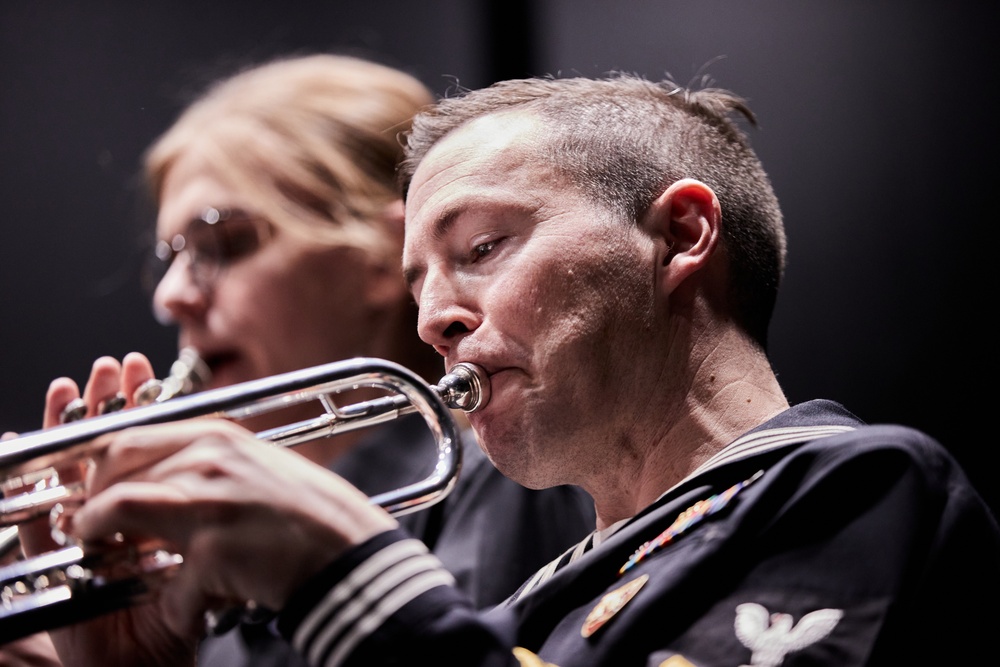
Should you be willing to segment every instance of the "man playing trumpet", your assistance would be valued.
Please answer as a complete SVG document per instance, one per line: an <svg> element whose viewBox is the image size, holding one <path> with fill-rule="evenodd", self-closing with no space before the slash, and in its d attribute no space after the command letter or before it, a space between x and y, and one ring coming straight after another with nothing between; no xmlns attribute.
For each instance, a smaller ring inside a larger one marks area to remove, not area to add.
<svg viewBox="0 0 1000 667"><path fill-rule="evenodd" d="M750 113L734 95L623 76L597 81L584 79L511 81L442 102L417 117L407 147L404 273L420 309L418 331L452 365L462 360L480 364L491 376L492 402L470 418L484 450L503 473L532 488L576 483L593 495L597 517L595 534L529 579L513 598L485 615L477 614L437 561L343 480L287 452L270 449L230 424L203 422L129 430L108 438L91 483L91 497L73 518L74 534L87 541L159 538L183 554L186 562L151 606L97 622L102 630L117 622L116 664L177 664L191 657L204 610L247 601L278 611L277 626L312 666L434 663L441 665L827 665L982 663L997 616L992 604L1000 591L1000 530L948 452L925 435L901 426L867 426L841 406L824 400L789 406L766 357L767 330L786 253L781 214L768 179L730 113ZM75 664L97 663L85 646L96 630L69 629L65 657Z"/></svg>

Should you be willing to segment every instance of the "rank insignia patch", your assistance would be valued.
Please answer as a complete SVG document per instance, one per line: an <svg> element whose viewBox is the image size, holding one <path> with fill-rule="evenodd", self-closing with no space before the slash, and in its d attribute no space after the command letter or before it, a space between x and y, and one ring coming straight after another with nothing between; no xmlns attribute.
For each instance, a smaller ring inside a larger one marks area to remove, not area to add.
<svg viewBox="0 0 1000 667"><path fill-rule="evenodd" d="M512 652L522 667L557 667L556 665L546 662L539 658L536 654L529 650L521 647L515 647Z"/></svg>
<svg viewBox="0 0 1000 667"><path fill-rule="evenodd" d="M605 595L595 607L587 616L581 629L581 637L589 638L609 621L632 599L649 579L649 575L644 575L630 581L624 585Z"/></svg>
<svg viewBox="0 0 1000 667"><path fill-rule="evenodd" d="M681 656L675 655L661 662L658 667L695 667L695 665Z"/></svg>

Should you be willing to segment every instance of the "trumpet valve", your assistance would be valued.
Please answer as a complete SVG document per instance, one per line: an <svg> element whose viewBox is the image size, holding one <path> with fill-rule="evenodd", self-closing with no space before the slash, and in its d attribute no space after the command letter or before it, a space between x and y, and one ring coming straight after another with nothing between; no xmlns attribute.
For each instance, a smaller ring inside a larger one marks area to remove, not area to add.
<svg viewBox="0 0 1000 667"><path fill-rule="evenodd" d="M171 366L169 376L163 379L151 379L143 383L133 394L133 401L139 406L163 402L175 397L189 394L198 391L211 380L211 372L207 365L200 357L194 348L186 347L181 350L178 357Z"/></svg>

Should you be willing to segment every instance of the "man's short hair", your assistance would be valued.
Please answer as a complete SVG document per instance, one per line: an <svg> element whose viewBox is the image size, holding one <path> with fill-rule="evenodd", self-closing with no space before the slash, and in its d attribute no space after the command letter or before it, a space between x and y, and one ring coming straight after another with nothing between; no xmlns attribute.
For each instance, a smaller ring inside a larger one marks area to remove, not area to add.
<svg viewBox="0 0 1000 667"><path fill-rule="evenodd" d="M769 180L746 137L731 117L736 111L754 124L753 115L742 98L722 89L688 90L670 81L652 82L633 75L618 74L602 79L572 78L541 78L506 81L442 101L418 114L406 139L406 156L399 170L404 196L418 164L438 141L454 130L475 119L497 113L519 110L537 114L547 125L544 142L537 147L537 156L550 163L590 198L629 221L638 221L669 185L686 177L702 181L715 191L722 209L722 244L729 262L729 309L734 319L763 349L784 266L786 245L781 211Z"/></svg>

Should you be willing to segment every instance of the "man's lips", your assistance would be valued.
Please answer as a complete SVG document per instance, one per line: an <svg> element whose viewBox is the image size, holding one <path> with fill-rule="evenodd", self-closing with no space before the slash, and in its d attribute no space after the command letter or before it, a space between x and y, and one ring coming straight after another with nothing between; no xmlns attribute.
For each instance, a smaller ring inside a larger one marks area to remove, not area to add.
<svg viewBox="0 0 1000 667"><path fill-rule="evenodd" d="M502 374L510 372L514 370L512 367L501 367L487 373L488 376L491 381L496 377Z"/></svg>
<svg viewBox="0 0 1000 667"><path fill-rule="evenodd" d="M498 385L498 383L502 385L504 383L504 379L512 372L516 370L514 367L508 366L490 365L492 366L481 366L486 373L486 378L490 385L491 393Z"/></svg>
<svg viewBox="0 0 1000 667"><path fill-rule="evenodd" d="M513 369L511 367L493 363L470 359L466 359L459 363L467 363L476 366L482 370L487 379L492 380L493 377L505 371Z"/></svg>

